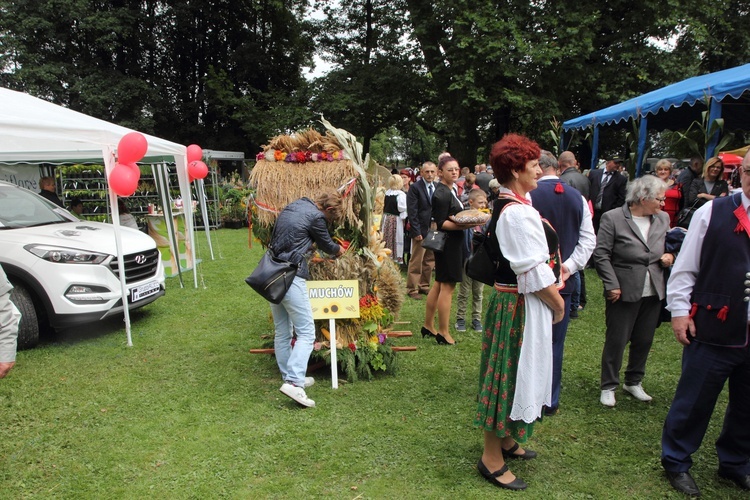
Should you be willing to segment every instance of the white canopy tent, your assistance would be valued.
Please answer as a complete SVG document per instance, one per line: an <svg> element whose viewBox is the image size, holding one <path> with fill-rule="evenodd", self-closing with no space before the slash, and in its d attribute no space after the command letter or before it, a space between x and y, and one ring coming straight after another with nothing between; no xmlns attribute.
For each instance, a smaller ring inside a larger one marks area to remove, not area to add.
<svg viewBox="0 0 750 500"><path fill-rule="evenodd" d="M117 146L122 137L133 130L120 126L68 109L21 92L0 88L0 163L11 164L17 163L30 164L70 162L103 161L108 176L114 166ZM171 162L176 163L180 193L184 200L190 200L190 186L187 174L187 147L182 145L143 133L148 142L148 150L142 162L154 163ZM115 194L110 190L109 194L116 234L119 270L124 268L119 228L119 216ZM184 203L187 238L191 241L192 262L195 261L192 203ZM128 345L132 345L126 292L123 275L121 281ZM194 264L193 269L194 284L197 288L197 270ZM174 231L171 225L166 224L170 231ZM202 213L205 221L207 213Z"/></svg>

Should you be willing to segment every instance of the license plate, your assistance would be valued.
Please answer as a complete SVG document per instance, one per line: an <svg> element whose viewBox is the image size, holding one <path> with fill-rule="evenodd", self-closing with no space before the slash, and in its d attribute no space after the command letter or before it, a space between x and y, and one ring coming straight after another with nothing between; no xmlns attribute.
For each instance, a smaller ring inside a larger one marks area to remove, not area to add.
<svg viewBox="0 0 750 500"><path fill-rule="evenodd" d="M152 295L158 293L160 289L160 285L157 281L153 281L131 289L131 302L135 302Z"/></svg>

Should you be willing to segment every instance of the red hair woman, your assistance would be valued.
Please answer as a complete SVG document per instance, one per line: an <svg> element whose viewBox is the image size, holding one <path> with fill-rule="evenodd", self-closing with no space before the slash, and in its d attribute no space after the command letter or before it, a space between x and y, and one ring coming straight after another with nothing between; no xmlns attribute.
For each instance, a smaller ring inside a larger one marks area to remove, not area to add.
<svg viewBox="0 0 750 500"><path fill-rule="evenodd" d="M551 405L552 359L552 325L563 318L564 302L558 291L560 264L557 237L554 231L531 205L527 196L537 185L537 178L541 172L539 165L540 149L537 143L521 135L509 134L492 146L490 160L494 175L501 185L490 223L490 242L499 261L485 319L481 355L479 392L475 424L484 431L484 450L477 466L481 474L495 486L515 490L526 489L526 483L511 472L504 461L508 458L534 459L536 452L518 447L532 435L534 422L541 416L543 407Z"/></svg>

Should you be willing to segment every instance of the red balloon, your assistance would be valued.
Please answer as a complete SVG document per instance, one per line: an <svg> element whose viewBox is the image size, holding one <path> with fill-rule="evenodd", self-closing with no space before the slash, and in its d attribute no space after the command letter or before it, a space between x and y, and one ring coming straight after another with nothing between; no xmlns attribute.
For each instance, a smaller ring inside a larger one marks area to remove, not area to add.
<svg viewBox="0 0 750 500"><path fill-rule="evenodd" d="M130 132L122 137L118 144L117 153L119 162L125 164L137 162L145 156L148 148L148 143L144 135L138 132Z"/></svg>
<svg viewBox="0 0 750 500"><path fill-rule="evenodd" d="M203 152L200 146L194 144L190 144L192 145L187 146L187 159L188 163L196 161L201 161L203 156Z"/></svg>
<svg viewBox="0 0 750 500"><path fill-rule="evenodd" d="M140 174L133 171L133 169L121 164L116 164L109 176L109 186L115 194L125 197L130 196L137 190Z"/></svg>
<svg viewBox="0 0 750 500"><path fill-rule="evenodd" d="M122 165L133 170L140 178L140 169L136 162L130 162L132 163L121 164L123 163L118 163L115 165Z"/></svg>
<svg viewBox="0 0 750 500"><path fill-rule="evenodd" d="M208 172L208 167L204 162L200 161L191 161L188 166L188 176L194 179L203 179L207 176Z"/></svg>

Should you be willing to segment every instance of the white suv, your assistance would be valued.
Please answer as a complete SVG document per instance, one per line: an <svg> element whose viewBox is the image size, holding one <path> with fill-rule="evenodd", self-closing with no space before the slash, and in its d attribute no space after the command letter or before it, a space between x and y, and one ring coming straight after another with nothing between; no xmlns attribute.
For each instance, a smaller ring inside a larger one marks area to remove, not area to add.
<svg viewBox="0 0 750 500"><path fill-rule="evenodd" d="M10 183L0 181L0 263L14 287L10 297L22 313L18 339L19 349L31 347L38 343L40 327L65 328L96 321L123 312L113 225L79 220L67 211L32 192ZM122 241L129 308L134 309L152 302L165 293L164 271L159 252L153 239L140 231L122 227Z"/></svg>

